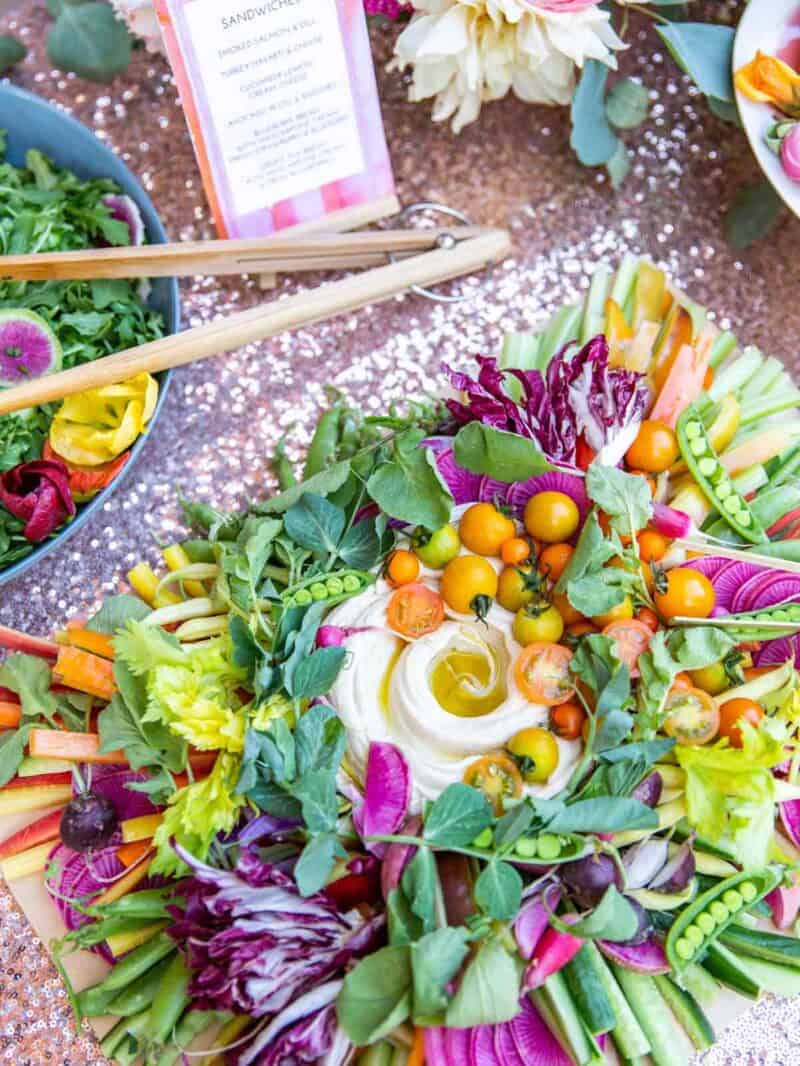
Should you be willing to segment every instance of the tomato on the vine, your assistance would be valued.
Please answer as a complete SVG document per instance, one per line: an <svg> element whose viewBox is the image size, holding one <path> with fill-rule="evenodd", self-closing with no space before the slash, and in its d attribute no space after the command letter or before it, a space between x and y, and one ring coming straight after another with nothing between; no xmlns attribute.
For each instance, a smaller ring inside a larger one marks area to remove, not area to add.
<svg viewBox="0 0 800 1066"><path fill-rule="evenodd" d="M567 540L575 533L580 522L580 513L574 500L566 493L555 491L545 491L534 494L528 501L525 507L523 520L527 532L536 539L548 543L555 543Z"/></svg>
<svg viewBox="0 0 800 1066"><path fill-rule="evenodd" d="M484 556L499 556L503 543L515 537L516 529L514 521L491 503L484 502L471 505L464 513L459 522L459 535L464 546L469 551Z"/></svg>
<svg viewBox="0 0 800 1066"><path fill-rule="evenodd" d="M557 741L551 731L538 727L532 727L523 730L512 737L506 745L508 750L517 760L524 780L528 783L545 783L559 765L560 754Z"/></svg>
<svg viewBox="0 0 800 1066"><path fill-rule="evenodd" d="M481 791L493 808L495 815L501 815L504 810L504 800L518 798L522 795L523 779L516 762L505 752L494 752L479 758L468 767L463 776L464 783Z"/></svg>
<svg viewBox="0 0 800 1066"><path fill-rule="evenodd" d="M538 642L548 642L557 643L562 637L564 630L564 622L558 611L553 605L546 603L533 603L526 607L521 607L516 613L513 625L513 634L516 641L524 646Z"/></svg>
<svg viewBox="0 0 800 1066"><path fill-rule="evenodd" d="M387 608L387 620L390 627L399 634L410 639L417 639L436 631L444 621L445 615L443 598L437 592L420 583L412 583L401 587L392 595Z"/></svg>
<svg viewBox="0 0 800 1066"><path fill-rule="evenodd" d="M448 523L429 535L424 529L420 528L416 533L413 541L414 551L423 564L432 569L441 569L460 553L461 543L458 532L453 525Z"/></svg>
<svg viewBox="0 0 800 1066"><path fill-rule="evenodd" d="M662 617L668 620L678 617L689 617L704 618L710 615L715 605L715 590L709 579L703 574L689 567L677 567L666 572L663 576L663 582L658 580L654 598L655 606Z"/></svg>
<svg viewBox="0 0 800 1066"><path fill-rule="evenodd" d="M575 740L581 736L584 724L587 720L586 712L577 703L567 702L554 707L550 712L550 725L555 734L565 740Z"/></svg>
<svg viewBox="0 0 800 1066"><path fill-rule="evenodd" d="M765 713L761 706L753 700L745 698L735 698L722 704L720 708L720 718L719 733L720 737L727 737L734 748L741 748L743 744L741 725L743 721L757 728Z"/></svg>
<svg viewBox="0 0 800 1066"><path fill-rule="evenodd" d="M515 668L515 676L518 686L525 697L532 702L549 706L554 706L569 700L575 691L570 672L570 664L573 653L561 644L542 642L527 645L520 655Z"/></svg>
<svg viewBox="0 0 800 1066"><path fill-rule="evenodd" d="M501 572L498 579L497 598L498 603L507 610L515 613L522 607L532 603L538 591L538 579L534 576L531 566L510 566L504 568Z"/></svg>
<svg viewBox="0 0 800 1066"><path fill-rule="evenodd" d="M676 434L672 428L664 423L656 420L645 420L641 424L636 438L626 454L625 459L628 467L651 473L660 473L666 470L676 462L679 456L679 448Z"/></svg>
<svg viewBox="0 0 800 1066"><path fill-rule="evenodd" d="M441 595L446 603L453 611L463 614L467 614L474 610L473 603L477 597L495 598L498 591L498 575L487 559L474 555L460 555L447 564L442 575L440 586Z"/></svg>
<svg viewBox="0 0 800 1066"><path fill-rule="evenodd" d="M676 739L677 744L684 746L698 746L708 743L716 736L720 726L720 712L716 702L708 693L693 687L686 688L673 686L665 705L665 718L663 729L667 735Z"/></svg>
<svg viewBox="0 0 800 1066"><path fill-rule="evenodd" d="M603 634L614 641L615 651L618 659L628 668L631 678L638 678L640 674L638 667L638 662L640 655L647 651L653 634L651 629L644 622L637 619L613 621L603 629Z"/></svg>

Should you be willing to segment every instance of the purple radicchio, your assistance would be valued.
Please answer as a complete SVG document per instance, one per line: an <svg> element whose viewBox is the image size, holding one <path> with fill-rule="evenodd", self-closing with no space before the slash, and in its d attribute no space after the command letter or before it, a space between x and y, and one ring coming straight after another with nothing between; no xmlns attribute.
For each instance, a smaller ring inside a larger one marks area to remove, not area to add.
<svg viewBox="0 0 800 1066"><path fill-rule="evenodd" d="M338 1025L336 1017L336 999L343 984L341 979L328 982L312 990L292 1003L273 1019L266 1028L259 1032L252 1042L238 1057L236 1066L280 1066L322 1063L326 1066L343 1066L352 1052L352 1045Z"/></svg>
<svg viewBox="0 0 800 1066"><path fill-rule="evenodd" d="M273 865L262 861L254 849L243 848L233 870L214 869L177 847L182 859L192 867L193 876L182 888L186 906L172 909L174 921L168 932L186 950L188 964L193 973L189 991L196 1005L202 1009L227 1009L259 1018L276 1014L310 990L338 975L351 960L373 949L381 917L365 921L356 910L342 915L333 900L322 892L306 899L300 896L293 880Z"/></svg>
<svg viewBox="0 0 800 1066"><path fill-rule="evenodd" d="M578 440L581 435L605 465L617 465L632 442L649 402L649 392L644 375L619 368L609 369L609 352L605 337L599 335L576 352L568 345L552 359L544 375L539 371L501 370L493 358L478 357L480 369L477 379L445 367L453 387L466 394L467 403L449 399L446 406L459 424L476 421L534 439L550 459L574 464ZM510 376L520 385L520 401L516 403L506 386Z"/></svg>

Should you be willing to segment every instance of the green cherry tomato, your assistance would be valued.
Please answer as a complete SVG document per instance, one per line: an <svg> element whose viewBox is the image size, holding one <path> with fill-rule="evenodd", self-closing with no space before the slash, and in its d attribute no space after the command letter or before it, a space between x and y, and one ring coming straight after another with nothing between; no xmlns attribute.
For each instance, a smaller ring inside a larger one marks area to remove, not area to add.
<svg viewBox="0 0 800 1066"><path fill-rule="evenodd" d="M726 672L724 664L720 661L705 667L688 672L695 686L713 696L717 695L731 687L731 683Z"/></svg>
<svg viewBox="0 0 800 1066"><path fill-rule="evenodd" d="M516 613L513 625L513 634L516 641L523 646L539 642L558 643L564 631L564 623L562 617L556 608L548 604L534 604L528 607L521 607Z"/></svg>
<svg viewBox="0 0 800 1066"><path fill-rule="evenodd" d="M446 524L431 535L421 529L417 531L414 540L414 551L423 564L432 569L441 569L460 553L461 543L458 532L452 524Z"/></svg>

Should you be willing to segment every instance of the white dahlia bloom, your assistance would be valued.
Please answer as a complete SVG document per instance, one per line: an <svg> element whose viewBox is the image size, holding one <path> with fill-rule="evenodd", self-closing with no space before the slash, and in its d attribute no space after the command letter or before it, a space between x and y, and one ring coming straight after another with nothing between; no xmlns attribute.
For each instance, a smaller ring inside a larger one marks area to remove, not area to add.
<svg viewBox="0 0 800 1066"><path fill-rule="evenodd" d="M163 42L156 14L151 0L112 0L112 5L117 13L127 24L132 34L144 40L149 52L163 52Z"/></svg>
<svg viewBox="0 0 800 1066"><path fill-rule="evenodd" d="M414 0L415 14L396 42L393 68L413 67L413 79L408 98L415 102L435 97L433 117L436 122L451 119L455 133L478 117L483 102L500 99L511 90L525 102L564 105L570 102L576 83L576 71L589 59L596 59L616 69L615 51L625 46L611 25L609 14L590 0Z"/></svg>

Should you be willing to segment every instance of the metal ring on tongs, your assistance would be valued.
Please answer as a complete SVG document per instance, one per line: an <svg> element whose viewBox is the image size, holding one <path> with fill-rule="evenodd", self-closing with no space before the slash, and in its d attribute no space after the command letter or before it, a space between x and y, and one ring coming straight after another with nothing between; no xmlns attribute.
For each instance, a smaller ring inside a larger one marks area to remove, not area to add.
<svg viewBox="0 0 800 1066"><path fill-rule="evenodd" d="M404 222L414 215L427 212L432 212L445 215L458 221L465 225L472 225L471 220L463 212L444 204L423 201L410 204L399 213L398 218ZM465 295L443 295L419 285L411 285L408 290L428 300L445 304L455 304L469 298ZM451 249L456 247L457 241L453 235L445 232L440 235L436 243L439 249ZM392 252L387 252L388 259L393 263L397 261L397 255Z"/></svg>

